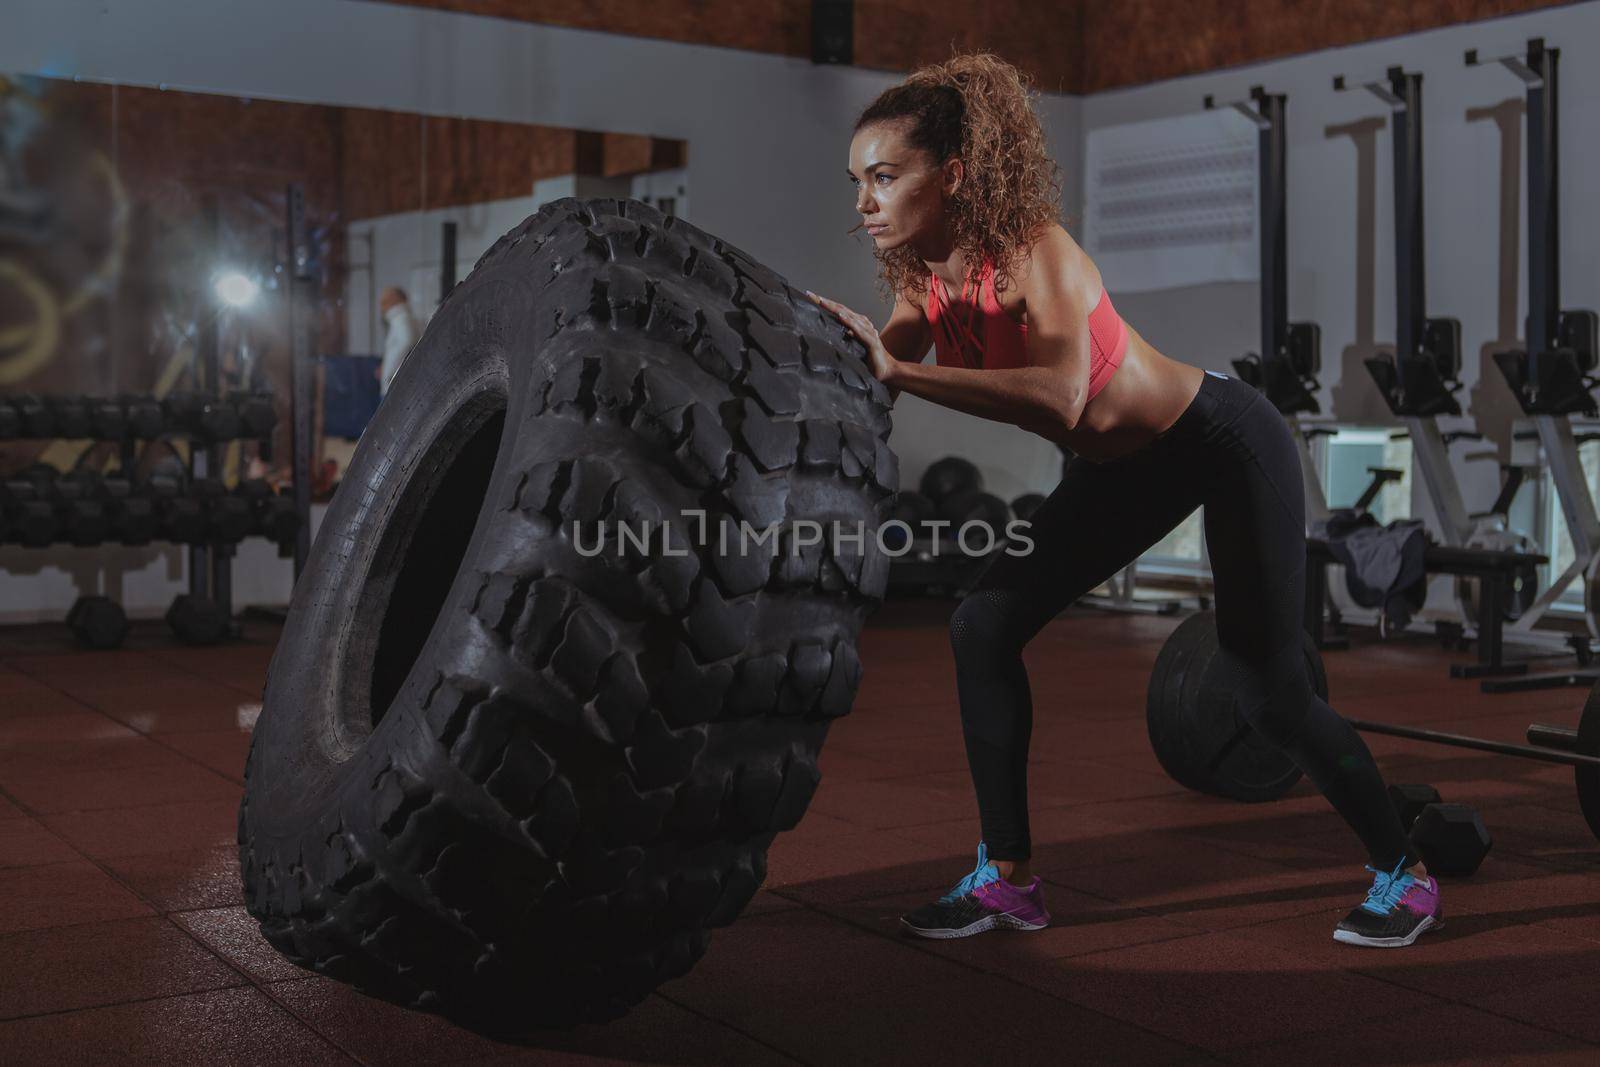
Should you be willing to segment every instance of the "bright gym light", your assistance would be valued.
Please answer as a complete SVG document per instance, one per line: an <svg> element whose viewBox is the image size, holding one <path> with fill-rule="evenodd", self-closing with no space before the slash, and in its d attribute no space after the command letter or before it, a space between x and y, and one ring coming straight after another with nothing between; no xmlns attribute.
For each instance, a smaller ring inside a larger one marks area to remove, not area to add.
<svg viewBox="0 0 1600 1067"><path fill-rule="evenodd" d="M225 273L218 277L215 283L215 290L219 300L232 307L245 307L252 303L258 295L259 287L255 281L241 273L235 271Z"/></svg>

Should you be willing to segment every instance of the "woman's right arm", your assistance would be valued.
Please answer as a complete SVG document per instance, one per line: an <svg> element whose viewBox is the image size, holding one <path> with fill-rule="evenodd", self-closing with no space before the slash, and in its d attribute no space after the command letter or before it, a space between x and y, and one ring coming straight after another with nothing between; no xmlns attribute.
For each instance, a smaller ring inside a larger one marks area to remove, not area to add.
<svg viewBox="0 0 1600 1067"><path fill-rule="evenodd" d="M920 305L909 298L902 292L897 299L891 318L879 332L879 337L886 351L896 359L905 362L922 363L932 343L932 329ZM899 386L889 386L891 404L900 392Z"/></svg>

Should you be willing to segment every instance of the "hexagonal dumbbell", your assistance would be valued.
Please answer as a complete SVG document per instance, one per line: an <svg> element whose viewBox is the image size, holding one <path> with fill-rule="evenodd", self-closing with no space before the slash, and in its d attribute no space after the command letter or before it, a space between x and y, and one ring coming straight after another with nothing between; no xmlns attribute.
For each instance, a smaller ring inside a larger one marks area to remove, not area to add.
<svg viewBox="0 0 1600 1067"><path fill-rule="evenodd" d="M41 397L29 393L13 397L12 404L19 417L21 428L20 437L39 439L53 438L57 436L53 410L46 405Z"/></svg>
<svg viewBox="0 0 1600 1067"><path fill-rule="evenodd" d="M241 482L236 491L251 502L256 522L255 532L281 546L292 543L299 525L292 497L278 494L271 484L261 478Z"/></svg>
<svg viewBox="0 0 1600 1067"><path fill-rule="evenodd" d="M1387 788L1390 800L1401 820L1403 826L1408 832L1425 807L1430 804L1439 803L1442 799L1437 789L1428 784L1392 784Z"/></svg>
<svg viewBox="0 0 1600 1067"><path fill-rule="evenodd" d="M1430 872L1446 876L1468 876L1475 872L1492 847L1492 840L1479 812L1466 804L1432 803L1423 808L1411 830L1411 836Z"/></svg>
<svg viewBox="0 0 1600 1067"><path fill-rule="evenodd" d="M220 480L207 478L196 479L193 485L193 493L203 500L207 519L208 539L216 542L235 543L250 535L255 530L256 520L250 500L242 496L230 494Z"/></svg>
<svg viewBox="0 0 1600 1067"><path fill-rule="evenodd" d="M264 438L270 435L277 421L277 413L272 393L263 391L238 391L230 394L229 398L238 412L242 428L242 435L251 438Z"/></svg>
<svg viewBox="0 0 1600 1067"><path fill-rule="evenodd" d="M128 620L120 605L106 597L95 595L78 597L68 614L67 624L77 639L87 647L97 649L113 649L119 647L125 639L128 629Z"/></svg>
<svg viewBox="0 0 1600 1067"><path fill-rule="evenodd" d="M135 486L118 472L105 476L102 484L111 525L110 539L126 545L144 545L159 537L161 530L161 521L156 509L154 499L140 486Z"/></svg>
<svg viewBox="0 0 1600 1067"><path fill-rule="evenodd" d="M144 492L153 499L162 534L167 540L187 544L205 544L207 531L207 518L201 500L187 493L185 483L181 476L165 473L155 473L144 483Z"/></svg>
<svg viewBox="0 0 1600 1067"><path fill-rule="evenodd" d="M198 645L216 644L229 636L231 621L221 607L208 598L182 594L175 598L166 615L166 620L175 634L186 643Z"/></svg>
<svg viewBox="0 0 1600 1067"><path fill-rule="evenodd" d="M82 397L63 396L46 399L45 403L52 410L55 423L55 435L64 439L82 439L91 437L93 433L93 425L89 406Z"/></svg>
<svg viewBox="0 0 1600 1067"><path fill-rule="evenodd" d="M109 527L105 510L94 489L91 475L85 472L62 473L46 463L33 463L19 471L19 477L33 483L37 499L46 503L54 510L56 521L53 539L84 547L103 544Z"/></svg>
<svg viewBox="0 0 1600 1067"><path fill-rule="evenodd" d="M121 440L127 435L128 426L125 406L120 401L98 398L87 401L91 432L94 437L101 440Z"/></svg>
<svg viewBox="0 0 1600 1067"><path fill-rule="evenodd" d="M122 402L127 428L130 436L143 440L154 440L160 438L167 429L167 420L161 402L152 397L136 396L122 397Z"/></svg>
<svg viewBox="0 0 1600 1067"><path fill-rule="evenodd" d="M34 482L21 478L11 478L0 484L0 514L4 519L4 540L27 547L43 548L55 542L60 525L53 502L41 496Z"/></svg>
<svg viewBox="0 0 1600 1067"><path fill-rule="evenodd" d="M235 439L241 435L242 425L237 408L231 403L214 396L190 392L168 394L163 403L170 423L204 441L219 441Z"/></svg>

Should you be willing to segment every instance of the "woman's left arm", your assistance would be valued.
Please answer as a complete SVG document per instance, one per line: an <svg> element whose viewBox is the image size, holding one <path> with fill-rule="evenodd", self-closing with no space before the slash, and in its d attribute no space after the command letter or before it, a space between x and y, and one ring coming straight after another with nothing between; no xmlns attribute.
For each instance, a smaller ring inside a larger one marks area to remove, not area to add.
<svg viewBox="0 0 1600 1067"><path fill-rule="evenodd" d="M902 364L892 368L891 379L905 391L940 404L982 417L1011 422L1034 432L1075 429L1087 400L1090 357L1089 311L1082 296L1083 280L1073 263L1082 260L1065 231L1058 231L1035 244L1032 266L1022 284L1028 319L1025 367L993 369L945 367L934 364Z"/></svg>
<svg viewBox="0 0 1600 1067"><path fill-rule="evenodd" d="M1016 368L984 369L941 366L936 364L900 364L883 381L938 404L976 416L1007 423L1048 436L1051 431L1070 430L1077 424L1070 390L1064 385L1059 369L1032 366ZM1081 402L1075 405L1081 412Z"/></svg>

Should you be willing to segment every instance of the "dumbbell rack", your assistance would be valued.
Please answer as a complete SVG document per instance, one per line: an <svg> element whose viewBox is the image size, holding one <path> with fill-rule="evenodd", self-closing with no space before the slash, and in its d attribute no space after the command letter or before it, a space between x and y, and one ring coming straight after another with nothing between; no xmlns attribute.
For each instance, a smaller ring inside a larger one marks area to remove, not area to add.
<svg viewBox="0 0 1600 1067"><path fill-rule="evenodd" d="M248 536L262 536L277 543L282 554L290 554L307 520L292 503L262 487L245 486L231 495L209 473L220 468L222 447L234 440L259 440L267 453L277 416L271 393L239 390L223 397L181 392L160 400L149 397L94 398L21 396L0 398L0 440L82 440L118 443L122 472L135 469L141 444L189 439L189 492L156 476L136 490L132 482L73 471L9 480L5 487L6 513L0 527L0 540L35 548L68 542L83 547L107 543L138 545L161 540L190 547L189 596L212 601L232 625L231 562L237 542ZM31 531L23 523L30 515L37 523ZM133 501L147 501L148 507L131 508Z"/></svg>

